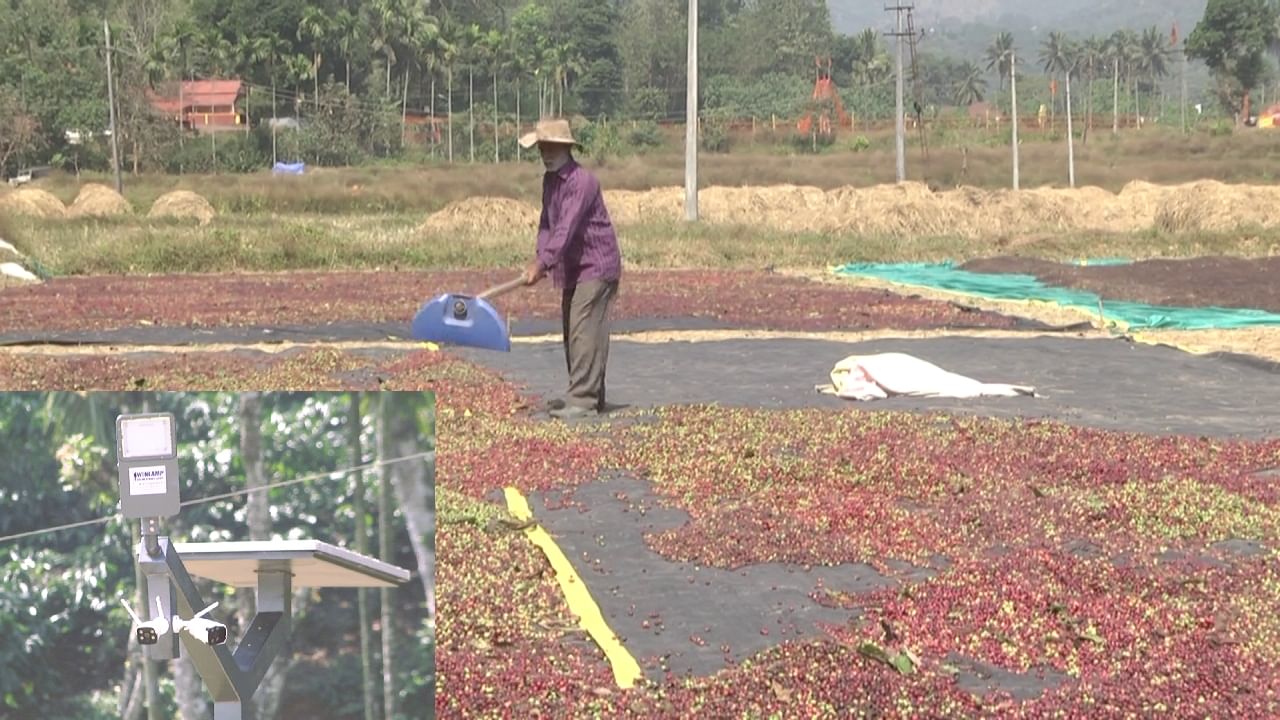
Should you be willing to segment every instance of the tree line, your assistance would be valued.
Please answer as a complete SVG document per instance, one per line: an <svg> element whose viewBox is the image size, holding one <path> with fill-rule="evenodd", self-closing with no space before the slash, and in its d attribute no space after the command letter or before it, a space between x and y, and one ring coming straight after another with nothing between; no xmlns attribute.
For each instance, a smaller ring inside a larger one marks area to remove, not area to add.
<svg viewBox="0 0 1280 720"><path fill-rule="evenodd" d="M687 3L681 0L139 0L8 0L0 5L0 123L0 171L43 160L72 170L104 165L103 142L75 143L66 130L100 138L107 121L103 19L112 27L118 102L117 134L128 166L158 170L205 169L213 156L227 169L260 166L269 148L294 159L336 165L405 153L404 130L408 114L447 117L436 156L505 159L514 152L515 122L552 114L635 121L629 143L643 146L656 141L654 122L682 119L685 104ZM1213 92L1229 112L1239 111L1244 93L1267 81L1276 47L1279 0L1210 0L1204 20L1183 42L1171 43L1167 30L1155 27L1075 40L1053 30L1036 48L1017 48L1012 33L998 33L982 58L949 58L929 51L926 37L908 66L911 104L933 109L985 100L1002 101L1015 48L1019 67L1059 79L1068 71L1088 84L1120 76L1126 112L1138 112L1158 98L1181 51L1213 71ZM835 32L825 0L704 0L699 4L701 106L706 118L778 118L790 123L810 108L817 60L828 58L845 106L860 119L891 118L894 105L894 60L884 33L874 27L851 35ZM230 138L214 156L149 110L149 93L180 79L239 77L245 83L246 139ZM305 129L273 144L266 133L253 134L266 117L300 117ZM1061 104L1046 82L1022 89L1020 102Z"/></svg>

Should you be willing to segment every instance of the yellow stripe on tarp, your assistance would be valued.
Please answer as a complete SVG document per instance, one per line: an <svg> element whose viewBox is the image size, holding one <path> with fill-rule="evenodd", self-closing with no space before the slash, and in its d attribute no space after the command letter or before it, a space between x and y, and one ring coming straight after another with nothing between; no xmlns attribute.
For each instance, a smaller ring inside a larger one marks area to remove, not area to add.
<svg viewBox="0 0 1280 720"><path fill-rule="evenodd" d="M622 644L606 622L599 607L565 555L547 532L539 525L534 525L524 530L529 539L543 551L555 571L558 582L570 609L578 618L580 627L589 634L604 653L610 664L618 687L625 689L633 687L643 674L638 663ZM505 487L504 492L509 512L520 521L528 521L533 519L532 511L525 497L515 487Z"/></svg>

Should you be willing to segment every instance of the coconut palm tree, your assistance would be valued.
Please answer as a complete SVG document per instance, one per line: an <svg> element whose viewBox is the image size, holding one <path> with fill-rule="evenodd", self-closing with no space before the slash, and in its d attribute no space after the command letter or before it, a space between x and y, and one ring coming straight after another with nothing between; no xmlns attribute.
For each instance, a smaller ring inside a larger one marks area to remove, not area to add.
<svg viewBox="0 0 1280 720"><path fill-rule="evenodd" d="M852 64L855 83L867 86L876 84L885 78L890 68L889 58L882 45L880 37L875 30L868 28L854 38Z"/></svg>
<svg viewBox="0 0 1280 720"><path fill-rule="evenodd" d="M1138 45L1138 56L1137 69L1151 87L1152 97L1155 96L1157 83L1169 74L1169 49L1166 43L1167 38L1157 27L1153 26L1144 30Z"/></svg>
<svg viewBox="0 0 1280 720"><path fill-rule="evenodd" d="M972 62L966 61L961 70L962 79L955 89L954 99L958 106L967 106L977 102L983 102L988 83L983 75L982 69Z"/></svg>
<svg viewBox="0 0 1280 720"><path fill-rule="evenodd" d="M1044 42L1039 58L1046 73L1054 80L1066 73L1072 61L1069 56L1070 42L1064 33L1053 30ZM1050 104L1051 116L1051 128L1056 121L1056 108L1057 100L1055 95Z"/></svg>
<svg viewBox="0 0 1280 720"><path fill-rule="evenodd" d="M1134 93L1134 81L1140 56L1140 40L1136 34L1129 30L1118 30L1109 37L1106 44L1108 59L1124 81L1126 92L1130 97L1136 114L1137 110L1137 99ZM1114 111L1118 113L1118 108Z"/></svg>
<svg viewBox="0 0 1280 720"><path fill-rule="evenodd" d="M995 70L998 74L1001 91L1005 81L1011 77L1012 67L1011 63L1014 49L1014 40L1011 32L1005 31L998 34L986 51L987 71Z"/></svg>

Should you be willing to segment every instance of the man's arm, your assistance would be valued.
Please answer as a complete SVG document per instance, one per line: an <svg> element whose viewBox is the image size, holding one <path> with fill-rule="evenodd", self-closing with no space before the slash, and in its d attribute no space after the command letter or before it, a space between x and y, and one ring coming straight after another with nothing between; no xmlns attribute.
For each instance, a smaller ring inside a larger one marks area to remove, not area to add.
<svg viewBox="0 0 1280 720"><path fill-rule="evenodd" d="M550 230L545 243L540 243L536 258L543 269L550 269L559 264L571 238L576 236L586 221L598 186L594 178L584 172L579 172L566 184L561 208L560 221L556 227Z"/></svg>
<svg viewBox="0 0 1280 720"><path fill-rule="evenodd" d="M544 201L541 211L539 223L539 227L536 248L539 250L544 247L549 240L550 234L550 228L548 210Z"/></svg>

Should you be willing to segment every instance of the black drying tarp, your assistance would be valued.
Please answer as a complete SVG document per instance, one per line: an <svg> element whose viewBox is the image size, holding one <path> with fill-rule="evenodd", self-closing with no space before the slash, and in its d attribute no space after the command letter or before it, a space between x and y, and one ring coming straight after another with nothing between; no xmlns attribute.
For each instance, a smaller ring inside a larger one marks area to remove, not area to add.
<svg viewBox="0 0 1280 720"><path fill-rule="evenodd" d="M678 404L710 404L762 408L862 408L870 410L944 411L1002 417L1050 418L1082 426L1146 433L1258 438L1280 434L1280 365L1241 354L1194 355L1171 347L1141 344L1120 339L1086 339L1044 336L1021 338L950 337L921 339L878 339L855 343L794 339L645 343L615 337L610 347L607 386L609 404L644 407ZM848 355L902 352L981 381L1035 386L1040 397L952 399L900 397L857 403L815 392L815 385L828 383L832 367ZM494 369L547 398L562 393L567 379L562 346L553 344L516 346L511 353L462 350L464 357Z"/></svg>

